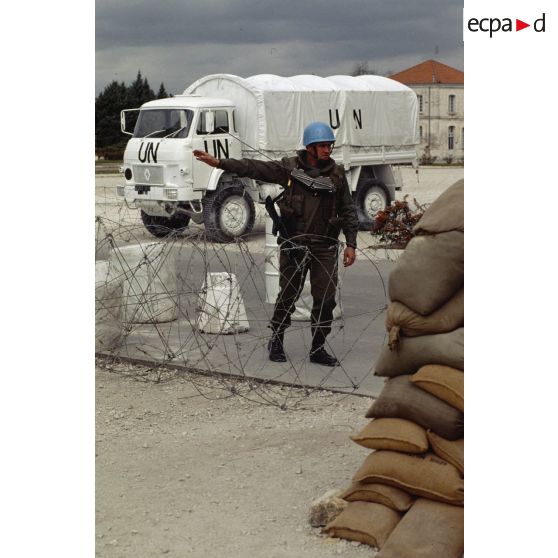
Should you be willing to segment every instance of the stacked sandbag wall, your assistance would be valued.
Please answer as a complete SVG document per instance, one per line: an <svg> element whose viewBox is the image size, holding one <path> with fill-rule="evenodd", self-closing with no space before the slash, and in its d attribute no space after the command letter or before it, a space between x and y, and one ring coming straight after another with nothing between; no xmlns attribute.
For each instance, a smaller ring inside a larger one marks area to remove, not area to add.
<svg viewBox="0 0 558 558"><path fill-rule="evenodd" d="M385 386L365 415L371 421L351 439L370 451L352 478L352 484L339 495L349 505L323 529L328 535L366 543L380 550L376 558L461 558L464 548L464 252L463 181L459 181L443 193L426 211L414 230L416 235L409 243L389 278L389 303L386 321L388 336L375 365L375 374L387 378Z"/></svg>

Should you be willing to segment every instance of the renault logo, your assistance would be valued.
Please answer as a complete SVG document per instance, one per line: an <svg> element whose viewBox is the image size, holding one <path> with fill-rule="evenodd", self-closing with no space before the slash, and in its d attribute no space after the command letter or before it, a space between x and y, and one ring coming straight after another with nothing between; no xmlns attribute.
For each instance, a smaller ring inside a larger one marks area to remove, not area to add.
<svg viewBox="0 0 558 558"><path fill-rule="evenodd" d="M147 182L148 181L150 180L150 173L149 169L145 169L144 174L144 176Z"/></svg>

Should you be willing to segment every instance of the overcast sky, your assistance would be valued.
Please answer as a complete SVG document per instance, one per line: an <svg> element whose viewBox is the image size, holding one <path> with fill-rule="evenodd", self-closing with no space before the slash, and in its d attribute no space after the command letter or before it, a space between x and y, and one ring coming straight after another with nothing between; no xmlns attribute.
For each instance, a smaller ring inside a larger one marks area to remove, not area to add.
<svg viewBox="0 0 558 558"><path fill-rule="evenodd" d="M169 93L179 94L191 83L202 76L215 73L230 73L244 77L264 73L281 75L314 74L321 76L352 73L356 64L366 62L369 70L379 74L395 73L431 58L463 70L462 14L463 0L199 0L96 0L96 96L112 80L131 84L139 69L156 93L162 81Z"/></svg>

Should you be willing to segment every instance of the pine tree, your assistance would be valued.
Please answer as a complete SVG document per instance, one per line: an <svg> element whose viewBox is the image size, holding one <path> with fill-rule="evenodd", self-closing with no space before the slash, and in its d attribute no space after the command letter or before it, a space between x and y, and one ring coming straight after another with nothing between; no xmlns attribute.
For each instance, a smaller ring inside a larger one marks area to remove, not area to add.
<svg viewBox="0 0 558 558"><path fill-rule="evenodd" d="M139 70L135 81L128 87L128 108L139 108L144 103L155 99L155 94L151 89L146 78L143 78L140 70Z"/></svg>
<svg viewBox="0 0 558 558"><path fill-rule="evenodd" d="M159 90L157 94L157 99L159 99L168 98L169 96L167 92L163 83L161 83L160 86Z"/></svg>
<svg viewBox="0 0 558 558"><path fill-rule="evenodd" d="M97 149L112 146L123 148L128 140L127 136L122 134L120 126L120 114L122 110L138 108L146 102L159 98L169 97L162 82L157 98L149 85L148 80L142 76L140 69L134 82L128 88L124 83L112 82L95 98L95 130L96 138L95 145ZM126 123L128 131L132 129L137 118L137 113L127 113Z"/></svg>
<svg viewBox="0 0 558 558"><path fill-rule="evenodd" d="M120 111L126 108L127 100L127 93L128 89L123 82L121 83L114 81L107 85L95 100L95 123L96 147L104 147L122 142L123 138L120 128Z"/></svg>

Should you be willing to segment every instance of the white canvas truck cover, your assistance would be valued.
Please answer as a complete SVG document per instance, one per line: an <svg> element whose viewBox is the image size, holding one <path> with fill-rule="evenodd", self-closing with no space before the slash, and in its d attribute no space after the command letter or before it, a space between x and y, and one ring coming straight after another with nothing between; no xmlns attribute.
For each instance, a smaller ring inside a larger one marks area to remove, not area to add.
<svg viewBox="0 0 558 558"><path fill-rule="evenodd" d="M311 122L320 121L331 124L336 137L336 148L342 148L344 163L349 158L356 164L355 156L360 154L363 161L370 158L387 160L407 157L410 161L416 157L415 147L418 143L418 106L416 94L405 85L387 78L373 75L320 77L312 75L303 75L288 77L264 74L243 78L228 74L214 74L199 79L184 91L184 95L196 95L225 98L233 101L236 106L236 125L245 156L256 157L259 150L272 157L288 154L301 147L301 138L304 127Z"/></svg>

